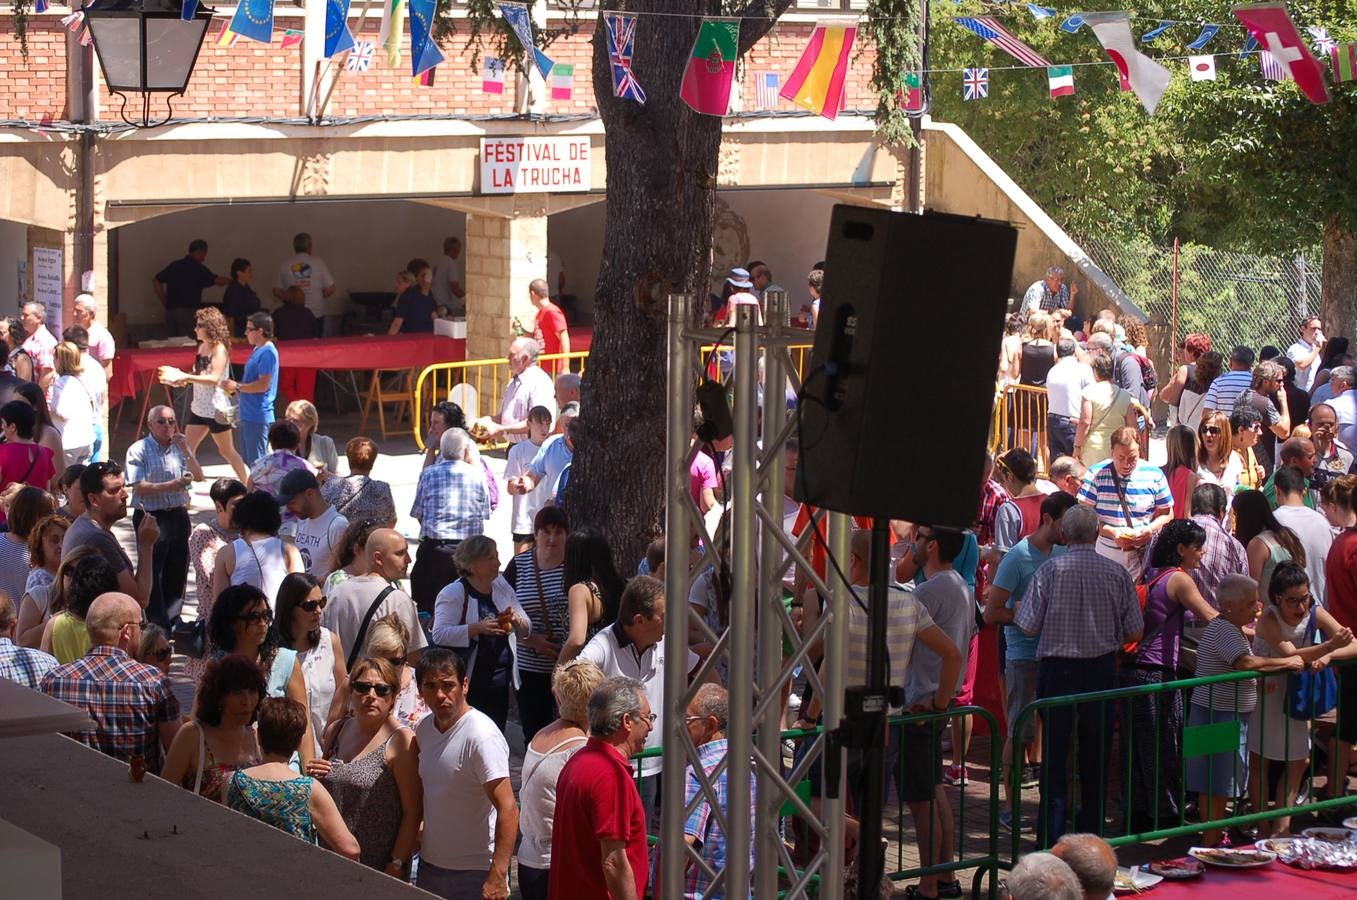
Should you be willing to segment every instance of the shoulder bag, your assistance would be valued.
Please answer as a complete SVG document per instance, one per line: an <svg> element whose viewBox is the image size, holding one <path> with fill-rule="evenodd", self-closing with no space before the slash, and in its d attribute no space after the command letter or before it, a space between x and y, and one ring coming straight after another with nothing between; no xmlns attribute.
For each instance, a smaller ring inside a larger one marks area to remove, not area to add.
<svg viewBox="0 0 1357 900"><path fill-rule="evenodd" d="M365 641L368 630L377 610L389 594L396 589L396 585L388 584L376 597L366 612L358 630L353 646L349 650L346 666L347 670L351 671L358 658Z"/></svg>
<svg viewBox="0 0 1357 900"><path fill-rule="evenodd" d="M1338 704L1338 687L1336 675L1331 667L1326 667L1318 671L1307 669L1288 675L1286 703L1286 712L1291 719L1309 721L1333 710ZM1312 606L1301 647L1308 647L1313 644L1317 635L1317 606Z"/></svg>
<svg viewBox="0 0 1357 900"><path fill-rule="evenodd" d="M205 734L202 723L198 721L197 725L198 735L198 766L193 791L194 795L199 795L203 781L206 762L206 751Z"/></svg>

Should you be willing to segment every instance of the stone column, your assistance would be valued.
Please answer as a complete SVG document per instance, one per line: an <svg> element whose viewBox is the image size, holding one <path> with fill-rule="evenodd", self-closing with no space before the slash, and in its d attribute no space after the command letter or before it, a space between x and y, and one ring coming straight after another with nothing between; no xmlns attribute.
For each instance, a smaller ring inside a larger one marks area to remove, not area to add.
<svg viewBox="0 0 1357 900"><path fill-rule="evenodd" d="M516 318L530 332L537 312L529 300L528 284L534 279L547 277L547 216L545 196L528 194L514 197L510 216L500 216L482 212L468 213L466 217L467 360L504 357L513 334L512 321Z"/></svg>

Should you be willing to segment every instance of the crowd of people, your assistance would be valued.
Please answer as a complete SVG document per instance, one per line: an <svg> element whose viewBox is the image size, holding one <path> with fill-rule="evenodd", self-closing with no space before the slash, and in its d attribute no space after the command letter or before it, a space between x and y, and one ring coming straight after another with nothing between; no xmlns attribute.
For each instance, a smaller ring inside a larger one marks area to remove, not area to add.
<svg viewBox="0 0 1357 900"><path fill-rule="evenodd" d="M190 310L199 353L191 372L165 366L160 380L191 391L186 422L168 405L150 409L146 433L115 463L99 430L68 447L70 397L106 343L92 320L59 343L11 327L13 399L0 407L0 501L7 517L0 556L0 674L84 708L96 724L77 739L237 811L446 897L508 897L512 860L523 897L643 897L658 862L647 842L665 802L687 802L685 838L703 864L687 863L685 896L709 896L711 873L727 863L721 811L732 787L723 760L729 711L724 665L713 665L686 710L665 710L664 541L658 538L629 578L601 532L572 524L566 498L580 410L579 376L539 365L542 350L570 348L563 317L534 281L540 340L520 335L507 348L511 378L497 413L471 422L451 401L433 407L411 515L420 528L415 554L399 531L391 486L371 477L380 447L365 435L340 442L322 433L315 405L293 397L275 345L277 321L257 308L236 319L211 306ZM1352 358L1311 319L1285 354L1234 347L1227 372L1204 334L1184 341L1187 364L1160 385L1147 358L1143 326L1103 312L1087 324L1067 314L1072 297L1056 271L1032 288L1004 338L997 382L1045 389L1049 416L999 439L1012 448L989 459L972 528L894 521L888 647L902 712L941 712L974 701L985 627L999 630L997 660L1008 723L1004 782L1040 789L1040 817L1027 822L1014 794L1001 821L1055 849L1054 862L1030 855L1009 885L1093 872L1108 857L1089 834L1103 834L1110 799L1137 828L1178 821L1183 787L1196 794L1203 818L1222 818L1230 804L1290 806L1312 747L1309 724L1285 714L1286 679L1272 676L1233 691L1146 695L1110 718L1076 714L1070 705L1026 713L1035 700L1173 680L1183 674L1316 671L1357 654L1357 483L1349 442L1357 425ZM956 828L944 786L967 784L968 720L893 729L887 754L898 800L909 807L923 865L954 861ZM714 563L692 586L686 670L693 678L730 617L729 548L692 546ZM662 797L660 741L666 716L681 716L716 796L689 769L685 798ZM689 469L693 503L715 516L725 507L730 439L701 446ZM1339 669L1341 704L1328 791L1342 794L1357 726L1357 679ZM1241 720L1239 748L1181 763L1184 726ZM205 478L196 453L209 434L234 474L211 483L212 517L193 527L190 488ZM794 619L808 636L826 610L804 571L786 578ZM725 315L771 280L766 264L733 271L712 315ZM821 699L808 688L782 701L787 726L823 726ZM867 615L848 609L848 681L865 676ZM1156 397L1172 406L1165 466L1146 461ZM868 530L854 531L845 577L864 591L870 580ZM193 710L181 710L167 673L177 648L196 684ZM252 353L238 379L230 367L228 318L241 322ZM960 896L956 875L943 871L911 886L912 897ZM789 497L782 518L793 537L814 526L815 514ZM514 709L526 751L515 793L507 732ZM510 504L511 548L484 534L498 504ZM849 850L856 841L862 784L850 754ZM506 472L497 477L480 451L486 441L509 444ZM112 532L131 504L136 552L128 554ZM183 617L191 566L197 614ZM828 561L822 545L810 557L824 578ZM822 266L807 278L818 308ZM1286 770L1275 788L1267 770L1274 761ZM275 421L279 389L292 401ZM811 809L823 788L813 767Z"/></svg>

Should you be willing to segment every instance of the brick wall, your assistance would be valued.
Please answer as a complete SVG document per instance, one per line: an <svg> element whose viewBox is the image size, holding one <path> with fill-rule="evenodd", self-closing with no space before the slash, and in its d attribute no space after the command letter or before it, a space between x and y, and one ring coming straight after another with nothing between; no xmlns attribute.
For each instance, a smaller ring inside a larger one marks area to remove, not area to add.
<svg viewBox="0 0 1357 900"><path fill-rule="evenodd" d="M7 11L0 14L0 120L13 119L40 121L44 119L61 120L67 117L66 72L66 32L58 17L49 15L39 16L31 15L27 23L29 56L26 61L22 58L10 15Z"/></svg>
<svg viewBox="0 0 1357 900"><path fill-rule="evenodd" d="M215 39L226 20L220 17L210 26L187 94L173 102L176 117L297 116L302 112L301 48L280 48L282 29L302 27L300 17L277 17L274 40L270 46L242 39L232 47L218 47ZM362 73L342 71L343 57L337 59L337 82L327 112L333 116L396 114L477 114L514 113L518 101L516 79L510 71L501 96L483 93L480 66L473 71L466 39L460 36L443 49L447 61L437 68L433 86L417 86L411 77L407 34L399 68L389 67L379 46L371 69ZM0 18L0 119L62 118L65 113L65 34L58 17L48 15L30 19L30 59L21 59L8 17ZM785 82L814 28L811 22L782 22L745 56L740 70L746 110L754 108L756 73L777 71ZM577 114L593 112L591 24L576 34L556 41L549 51L555 61L575 64L573 99L548 101L548 112ZM874 108L876 101L868 86L872 56L870 48L853 56L847 90L847 108ZM117 101L101 88L102 118L116 118ZM356 35L375 42L379 24L373 19L356 30ZM776 109L793 110L793 105L781 100Z"/></svg>

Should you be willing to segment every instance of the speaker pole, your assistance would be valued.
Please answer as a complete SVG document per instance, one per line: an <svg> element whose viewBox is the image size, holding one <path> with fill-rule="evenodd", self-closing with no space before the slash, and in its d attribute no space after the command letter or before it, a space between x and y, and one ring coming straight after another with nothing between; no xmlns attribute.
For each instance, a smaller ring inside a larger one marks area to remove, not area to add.
<svg viewBox="0 0 1357 900"><path fill-rule="evenodd" d="M859 876L858 897L876 897L884 871L884 851L881 844L884 797L884 751L888 685L887 652L887 626L889 601L890 535L888 519L876 516L873 520L870 555L869 622L869 642L867 666L867 688L863 710L869 715L868 739L864 752L863 803L860 811Z"/></svg>

